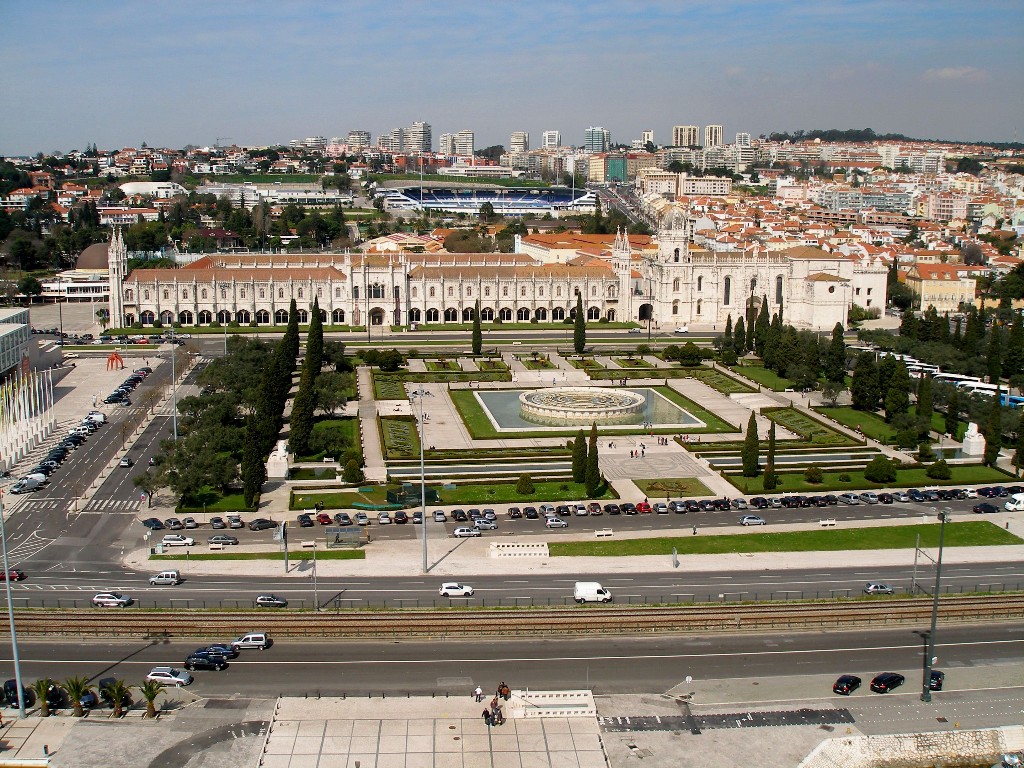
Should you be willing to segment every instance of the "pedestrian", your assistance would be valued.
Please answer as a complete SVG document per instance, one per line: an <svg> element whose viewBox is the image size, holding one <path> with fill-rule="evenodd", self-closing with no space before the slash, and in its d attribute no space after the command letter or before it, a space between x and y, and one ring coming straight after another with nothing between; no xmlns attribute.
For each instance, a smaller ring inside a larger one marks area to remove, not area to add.
<svg viewBox="0 0 1024 768"><path fill-rule="evenodd" d="M634 458L634 450L631 450L630 453L630 457L631 459Z"/></svg>
<svg viewBox="0 0 1024 768"><path fill-rule="evenodd" d="M483 698L483 693L482 689L479 685L475 688L474 693L475 699L477 703L481 702Z"/></svg>
<svg viewBox="0 0 1024 768"><path fill-rule="evenodd" d="M484 721L487 726L492 726L492 717L490 709L484 708L482 711L482 717Z"/></svg>
<svg viewBox="0 0 1024 768"><path fill-rule="evenodd" d="M644 458L645 458L645 448L642 448L641 451L641 457Z"/></svg>
<svg viewBox="0 0 1024 768"><path fill-rule="evenodd" d="M509 700L511 691L507 685L503 685L501 690L502 696L506 701Z"/></svg>
<svg viewBox="0 0 1024 768"><path fill-rule="evenodd" d="M697 535L697 527L698 526L694 525L692 531L693 536Z"/></svg>

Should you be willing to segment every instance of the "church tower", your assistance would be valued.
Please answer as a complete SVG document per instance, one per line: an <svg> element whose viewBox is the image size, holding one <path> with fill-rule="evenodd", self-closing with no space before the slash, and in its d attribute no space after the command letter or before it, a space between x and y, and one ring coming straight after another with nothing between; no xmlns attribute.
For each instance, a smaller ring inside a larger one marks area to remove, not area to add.
<svg viewBox="0 0 1024 768"><path fill-rule="evenodd" d="M120 227L115 227L107 252L109 288L110 289L108 307L110 327L120 328L125 326L124 319L125 314L123 301L124 293L123 283L126 276L128 256L126 247L122 237Z"/></svg>
<svg viewBox="0 0 1024 768"><path fill-rule="evenodd" d="M689 322L693 291L692 280L692 267L689 249L692 225L690 217L676 207L665 225L658 230L658 254L655 262L649 265L653 286L654 319L661 323L685 325Z"/></svg>
<svg viewBox="0 0 1024 768"><path fill-rule="evenodd" d="M625 229L618 228L612 249L611 260L613 269L618 280L618 295L620 299L617 320L626 321L634 317L632 305L631 272L632 249Z"/></svg>

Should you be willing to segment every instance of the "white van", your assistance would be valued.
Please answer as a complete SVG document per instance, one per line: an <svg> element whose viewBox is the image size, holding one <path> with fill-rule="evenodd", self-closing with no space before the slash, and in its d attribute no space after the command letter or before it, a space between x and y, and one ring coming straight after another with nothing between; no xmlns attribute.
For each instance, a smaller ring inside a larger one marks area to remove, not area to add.
<svg viewBox="0 0 1024 768"><path fill-rule="evenodd" d="M181 583L182 581L180 574L177 570L167 570L150 577L149 582L152 585L170 585L175 586Z"/></svg>
<svg viewBox="0 0 1024 768"><path fill-rule="evenodd" d="M1005 510L1010 511L1024 511L1024 493L1014 494L1003 504Z"/></svg>
<svg viewBox="0 0 1024 768"><path fill-rule="evenodd" d="M107 420L106 416L102 413L93 411L89 413L85 418L97 424L104 424Z"/></svg>
<svg viewBox="0 0 1024 768"><path fill-rule="evenodd" d="M602 587L601 583L595 582L575 582L574 598L577 603L592 602L599 602L606 603L612 601L612 596L610 592Z"/></svg>
<svg viewBox="0 0 1024 768"><path fill-rule="evenodd" d="M240 649L250 649L255 648L260 650L264 650L272 645L272 639L264 632L251 632L231 641L231 645L235 648Z"/></svg>

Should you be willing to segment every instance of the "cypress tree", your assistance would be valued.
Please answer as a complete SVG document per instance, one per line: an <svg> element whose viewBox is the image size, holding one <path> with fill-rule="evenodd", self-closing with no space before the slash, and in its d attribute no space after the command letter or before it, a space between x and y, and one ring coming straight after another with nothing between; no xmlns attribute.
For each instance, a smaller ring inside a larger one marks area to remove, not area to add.
<svg viewBox="0 0 1024 768"><path fill-rule="evenodd" d="M950 435L952 439L956 440L960 422L959 418L961 405L958 390L954 387L947 401L945 420L945 432Z"/></svg>
<svg viewBox="0 0 1024 768"><path fill-rule="evenodd" d="M289 322L283 339L284 343L284 352L290 360L290 369L294 367L295 360L297 359L300 345L298 314L296 302L294 298L290 301L289 314Z"/></svg>
<svg viewBox="0 0 1024 768"><path fill-rule="evenodd" d="M747 338L745 320L741 317L737 320L734 332L734 349L737 356L741 356L747 353L747 345L746 340Z"/></svg>
<svg viewBox="0 0 1024 768"><path fill-rule="evenodd" d="M723 349L726 343L730 346L734 346L733 333L733 326L731 314L728 315L723 338Z"/></svg>
<svg viewBox="0 0 1024 768"><path fill-rule="evenodd" d="M878 365L878 376L880 397L884 399L887 393L898 362L893 356L889 355L882 358Z"/></svg>
<svg viewBox="0 0 1024 768"><path fill-rule="evenodd" d="M896 415L908 413L910 403L910 393L912 384L905 365L902 361L898 361L891 376L885 398L885 420L890 423Z"/></svg>
<svg viewBox="0 0 1024 768"><path fill-rule="evenodd" d="M758 356L763 358L764 352L764 348L767 338L770 325L767 296L765 295L763 299L754 329L754 350Z"/></svg>
<svg viewBox="0 0 1024 768"><path fill-rule="evenodd" d="M931 376L922 376L918 384L916 412L919 429L919 433L921 437L927 437L931 429L932 416L934 409L934 396Z"/></svg>
<svg viewBox="0 0 1024 768"><path fill-rule="evenodd" d="M243 494L246 507L252 507L266 479L266 470L262 445L265 441L260 434L260 429L255 416L249 416L246 427L246 437L241 460L240 474L243 486Z"/></svg>
<svg viewBox="0 0 1024 768"><path fill-rule="evenodd" d="M309 368L304 367L296 395L292 403L292 407L289 419L289 447L292 453L299 457L309 454L309 439L312 433L316 403L314 384L315 376Z"/></svg>
<svg viewBox="0 0 1024 768"><path fill-rule="evenodd" d="M899 330L899 336L916 340L918 336L919 327L917 318L912 310L907 310L902 317Z"/></svg>
<svg viewBox="0 0 1024 768"><path fill-rule="evenodd" d="M777 366L778 360L778 351L782 338L782 325L778 313L773 315L771 324L768 330L762 356L763 363L766 368L774 370Z"/></svg>
<svg viewBox="0 0 1024 768"><path fill-rule="evenodd" d="M586 321L583 307L582 294L577 293L577 299L576 314L574 320L573 344L576 354L582 354L586 346Z"/></svg>
<svg viewBox="0 0 1024 768"><path fill-rule="evenodd" d="M311 367L314 377L320 374L323 362L323 351L324 347L323 328L321 313L318 302L318 298L314 298L311 319L307 336L306 353L304 365Z"/></svg>
<svg viewBox="0 0 1024 768"><path fill-rule="evenodd" d="M1024 413L1021 413L1021 419L1016 429L1017 436L1014 455L1012 461L1013 465L1018 469L1016 473L1019 478L1021 469L1024 465Z"/></svg>
<svg viewBox="0 0 1024 768"><path fill-rule="evenodd" d="M776 430L776 426L774 420L770 420L767 454L763 482L763 489L766 491L774 490L777 486L777 477L775 473Z"/></svg>
<svg viewBox="0 0 1024 768"><path fill-rule="evenodd" d="M586 490L588 497L593 497L597 495L601 485L601 475L599 465L599 460L596 423L593 423L591 429L586 460L586 473L585 478Z"/></svg>
<svg viewBox="0 0 1024 768"><path fill-rule="evenodd" d="M995 466L1002 446L1002 417L1001 394L997 389L989 415L983 430L986 441L983 463L988 466Z"/></svg>
<svg viewBox="0 0 1024 768"><path fill-rule="evenodd" d="M747 424L747 429L742 450L742 472L745 477L756 477L759 469L759 441L757 431L756 417L752 411Z"/></svg>
<svg viewBox="0 0 1024 768"><path fill-rule="evenodd" d="M1024 373L1024 320L1019 313L1015 312L1006 343L1003 361L1003 375L1010 378Z"/></svg>
<svg viewBox="0 0 1024 768"><path fill-rule="evenodd" d="M472 330L472 351L473 355L478 356L482 353L482 331L480 315L480 304L478 298L475 303L474 310Z"/></svg>
<svg viewBox="0 0 1024 768"><path fill-rule="evenodd" d="M1000 378L1002 373L1002 347L1001 338L1002 334L998 326L993 324L989 336L986 354L987 359L986 361L989 383L998 384Z"/></svg>
<svg viewBox="0 0 1024 768"><path fill-rule="evenodd" d="M874 357L870 352L863 352L858 357L853 373L851 384L851 394L853 407L858 410L873 412L877 407L881 392L879 385L878 370Z"/></svg>
<svg viewBox="0 0 1024 768"><path fill-rule="evenodd" d="M586 437L582 427L578 432L573 443L572 462L572 474L573 482L579 483L583 483L586 477L587 461L587 450Z"/></svg>
<svg viewBox="0 0 1024 768"><path fill-rule="evenodd" d="M778 306L778 312L777 312L779 320L779 324L780 328L784 325L783 306L783 302L781 298L780 298Z"/></svg>
<svg viewBox="0 0 1024 768"><path fill-rule="evenodd" d="M844 384L846 372L846 346L844 338L844 330L841 323L836 323L833 329L831 342L828 348L825 364L825 377L827 381L840 385Z"/></svg>

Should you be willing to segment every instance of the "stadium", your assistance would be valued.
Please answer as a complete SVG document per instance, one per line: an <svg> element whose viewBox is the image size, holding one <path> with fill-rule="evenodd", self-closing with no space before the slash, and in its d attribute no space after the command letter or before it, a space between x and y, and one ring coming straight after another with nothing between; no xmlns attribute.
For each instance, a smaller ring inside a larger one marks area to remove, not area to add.
<svg viewBox="0 0 1024 768"><path fill-rule="evenodd" d="M568 188L510 188L478 189L423 187L377 189L375 197L383 198L385 211L426 211L478 215L483 204L490 203L496 214L509 217L542 217L549 212L553 217L594 212L596 201L594 193L583 190L572 190Z"/></svg>

